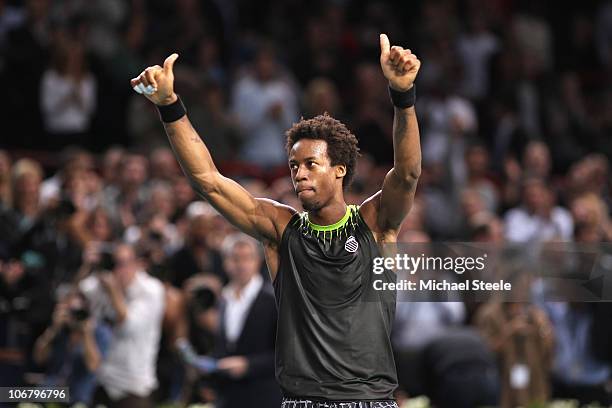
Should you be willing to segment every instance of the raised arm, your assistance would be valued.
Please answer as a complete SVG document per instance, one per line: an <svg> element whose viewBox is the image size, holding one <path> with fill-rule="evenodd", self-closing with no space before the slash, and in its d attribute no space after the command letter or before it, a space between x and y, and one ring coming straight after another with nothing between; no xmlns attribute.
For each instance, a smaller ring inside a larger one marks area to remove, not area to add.
<svg viewBox="0 0 612 408"><path fill-rule="evenodd" d="M171 145L179 163L196 191L207 200L224 216L240 230L262 241L279 242L283 231L294 210L271 200L255 198L236 182L220 174L215 165L208 149L191 124L187 116L183 116L173 121L165 121L164 126ZM163 67L157 66L148 67L138 77L131 80L131 84L135 91L142 94L159 107L173 108L180 112L178 98L173 89L173 66L179 54L173 54L165 60Z"/></svg>
<svg viewBox="0 0 612 408"><path fill-rule="evenodd" d="M394 109L393 139L394 153L394 167L388 172L383 183L382 190L366 201L362 207L364 212L368 213L370 220L368 224L380 233L393 232L397 233L403 220L408 213L413 203L417 182L421 172L421 151L418 125L414 106L400 107L396 105ZM420 66L420 62L410 50L397 46L390 47L389 40L385 34L381 34L380 39L381 52L380 61L382 70L392 91L396 91L396 98L407 98L409 94L403 94L411 90Z"/></svg>

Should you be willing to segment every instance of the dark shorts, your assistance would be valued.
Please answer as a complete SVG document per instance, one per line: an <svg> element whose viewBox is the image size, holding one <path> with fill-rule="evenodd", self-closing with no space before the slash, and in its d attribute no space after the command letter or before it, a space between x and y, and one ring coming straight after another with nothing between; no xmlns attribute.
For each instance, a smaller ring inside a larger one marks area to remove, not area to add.
<svg viewBox="0 0 612 408"><path fill-rule="evenodd" d="M282 404L281 408L399 408L396 402L392 400L360 401L359 400L353 401L321 401L304 399L284 398Z"/></svg>

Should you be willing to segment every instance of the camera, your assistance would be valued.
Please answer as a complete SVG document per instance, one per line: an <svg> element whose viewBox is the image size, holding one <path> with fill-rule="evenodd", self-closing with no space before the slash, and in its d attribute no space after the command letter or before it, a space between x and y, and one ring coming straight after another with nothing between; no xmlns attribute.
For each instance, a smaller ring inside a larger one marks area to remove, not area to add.
<svg viewBox="0 0 612 408"><path fill-rule="evenodd" d="M156 231L152 231L150 232L149 233L149 239L155 242L162 242L163 240L163 235L160 233Z"/></svg>
<svg viewBox="0 0 612 408"><path fill-rule="evenodd" d="M73 320L77 322L81 322L88 319L90 316L90 312L87 308L83 307L78 307L80 308L71 308L70 311L70 315Z"/></svg>
<svg viewBox="0 0 612 408"><path fill-rule="evenodd" d="M62 197L58 203L56 207L51 210L51 217L56 220L64 220L70 217L76 213L76 207L70 198L66 197Z"/></svg>
<svg viewBox="0 0 612 408"><path fill-rule="evenodd" d="M98 271L99 270L107 271L111 271L116 267L113 255L111 252L103 251L100 254L100 260L97 266Z"/></svg>
<svg viewBox="0 0 612 408"><path fill-rule="evenodd" d="M194 308L199 311L204 311L209 309L215 306L216 302L216 295L213 290L205 286L196 289L193 293L193 297L192 304Z"/></svg>
<svg viewBox="0 0 612 408"><path fill-rule="evenodd" d="M113 244L107 244L105 243L100 245L99 250L99 259L93 268L94 271L112 271L116 268L114 257L114 249L115 249Z"/></svg>

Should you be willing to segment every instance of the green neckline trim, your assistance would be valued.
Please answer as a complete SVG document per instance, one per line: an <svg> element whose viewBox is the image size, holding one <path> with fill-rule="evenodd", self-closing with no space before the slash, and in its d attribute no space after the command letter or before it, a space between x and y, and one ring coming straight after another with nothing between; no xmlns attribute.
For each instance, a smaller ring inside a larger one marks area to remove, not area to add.
<svg viewBox="0 0 612 408"><path fill-rule="evenodd" d="M311 222L308 217L308 213L306 213L306 220L311 228L316 231L333 231L340 228L346 224L351 217L353 205L348 205L345 214L340 220L333 224L329 225L318 225Z"/></svg>

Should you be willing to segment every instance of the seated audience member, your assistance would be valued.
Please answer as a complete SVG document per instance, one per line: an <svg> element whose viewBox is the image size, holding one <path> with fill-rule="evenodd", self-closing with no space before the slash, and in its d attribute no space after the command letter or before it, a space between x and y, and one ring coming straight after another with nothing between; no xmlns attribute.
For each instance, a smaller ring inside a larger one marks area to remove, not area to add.
<svg viewBox="0 0 612 408"><path fill-rule="evenodd" d="M530 178L524 182L522 205L507 212L505 220L505 226L506 238L512 243L536 243L553 240L560 241L571 241L573 232L573 221L569 211L557 205L555 193L551 189L542 179Z"/></svg>

